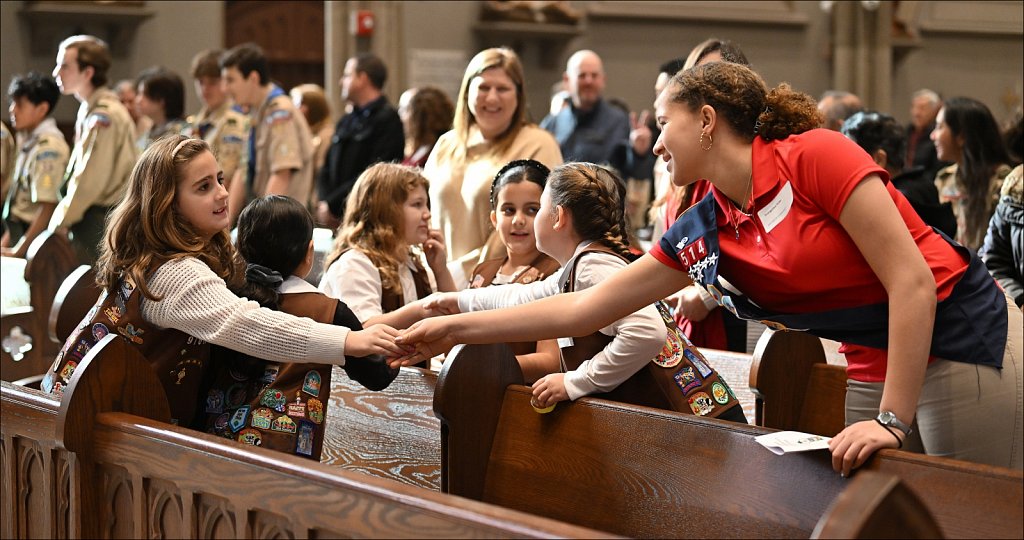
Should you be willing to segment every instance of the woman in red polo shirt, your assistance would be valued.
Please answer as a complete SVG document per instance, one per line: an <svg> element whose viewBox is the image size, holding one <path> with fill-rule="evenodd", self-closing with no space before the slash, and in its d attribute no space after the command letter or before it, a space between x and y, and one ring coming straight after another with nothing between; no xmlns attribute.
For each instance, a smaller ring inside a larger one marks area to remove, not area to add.
<svg viewBox="0 0 1024 540"><path fill-rule="evenodd" d="M685 213L648 254L593 289L508 309L421 321L397 340L418 350L394 363L413 363L459 343L535 340L589 332L693 281L707 288L724 306L744 317L841 341L848 360L847 427L830 442L834 468L846 475L880 448L897 447L1007 467L1022 468L1022 313L1003 295L976 256L927 227L868 154L840 134L815 128L821 123L813 99L784 85L770 90L750 68L728 63L713 63L678 73L655 102L662 133L653 151L667 162L676 186L707 177L714 186L710 194Z"/></svg>

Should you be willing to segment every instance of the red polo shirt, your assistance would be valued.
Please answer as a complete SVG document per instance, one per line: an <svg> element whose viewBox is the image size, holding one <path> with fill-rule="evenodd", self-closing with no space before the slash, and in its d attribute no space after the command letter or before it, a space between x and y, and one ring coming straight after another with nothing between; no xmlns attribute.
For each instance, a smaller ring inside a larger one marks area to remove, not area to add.
<svg viewBox="0 0 1024 540"><path fill-rule="evenodd" d="M945 299L966 270L968 262L921 220L906 199L889 183L889 175L875 164L866 152L838 132L818 129L776 141L754 140L752 152L754 207L751 217L741 213L716 187L712 190L717 204L720 251L719 275L763 308L784 313L809 313L886 302L888 297L885 289L839 221L839 216L852 190L869 175L879 175L936 279L938 301ZM885 380L887 351L849 344L842 345L848 361L848 376L856 380L877 382ZM674 252L667 253L657 244L650 253L661 262L684 272L685 268Z"/></svg>

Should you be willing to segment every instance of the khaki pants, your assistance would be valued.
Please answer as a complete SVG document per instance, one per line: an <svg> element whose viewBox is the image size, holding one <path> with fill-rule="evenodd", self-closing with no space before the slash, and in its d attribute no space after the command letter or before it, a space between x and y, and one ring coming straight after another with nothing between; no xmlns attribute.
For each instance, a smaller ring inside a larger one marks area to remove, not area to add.
<svg viewBox="0 0 1024 540"><path fill-rule="evenodd" d="M1007 297L1008 333L1001 370L987 366L938 359L928 367L911 434L904 443L903 449L922 453L1017 469L1024 468L1022 445L1022 395L1022 373L1024 369L1024 313ZM884 383L868 383L849 380L846 401L846 425L877 417Z"/></svg>

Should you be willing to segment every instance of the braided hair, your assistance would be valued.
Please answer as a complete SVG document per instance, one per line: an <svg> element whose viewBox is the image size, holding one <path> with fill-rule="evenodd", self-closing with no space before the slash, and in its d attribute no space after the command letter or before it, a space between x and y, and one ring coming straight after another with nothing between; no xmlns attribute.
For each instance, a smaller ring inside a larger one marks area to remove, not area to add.
<svg viewBox="0 0 1024 540"><path fill-rule="evenodd" d="M626 185L611 169L590 163L574 162L556 167L548 177L548 188L553 206L561 206L572 214L574 230L583 240L598 241L631 262L635 257L627 246L627 229L625 213Z"/></svg>

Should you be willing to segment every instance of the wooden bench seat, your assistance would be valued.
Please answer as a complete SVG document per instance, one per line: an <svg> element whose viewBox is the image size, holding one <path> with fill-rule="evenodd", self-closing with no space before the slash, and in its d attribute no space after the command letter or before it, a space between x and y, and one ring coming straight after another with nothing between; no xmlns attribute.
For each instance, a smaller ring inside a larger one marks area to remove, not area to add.
<svg viewBox="0 0 1024 540"><path fill-rule="evenodd" d="M529 404L530 390L522 385L517 363L504 346L467 346L447 361L439 377L434 407L442 422L442 488L450 493L625 536L652 537L809 537L828 510L850 481L833 472L827 451L775 456L752 439L767 429L588 398L560 403L552 413L538 415ZM1021 472L886 449L871 459L865 470L894 475L914 493L933 514L947 537L1020 537L1024 532L1024 476ZM889 520L888 534L898 535L901 525Z"/></svg>
<svg viewBox="0 0 1024 540"><path fill-rule="evenodd" d="M7 340L0 354L0 380L12 381L39 374L46 369L59 350L59 345L52 343L47 336L47 324L53 302L58 289L64 280L78 265L78 261L68 241L63 236L44 231L34 239L27 253L23 277L29 289L30 305L13 308L6 308L0 316L0 338ZM31 347L27 346L26 338L30 341Z"/></svg>
<svg viewBox="0 0 1024 540"><path fill-rule="evenodd" d="M0 536L7 538L48 537L68 538L97 537L126 538L155 537L207 538L288 537L608 537L606 533L337 468L288 455L247 446L167 424L168 408L158 382L135 350L111 334L92 350L76 371L61 403L33 389L3 383L0 389L3 444L0 460L3 477L3 506L0 510Z"/></svg>

